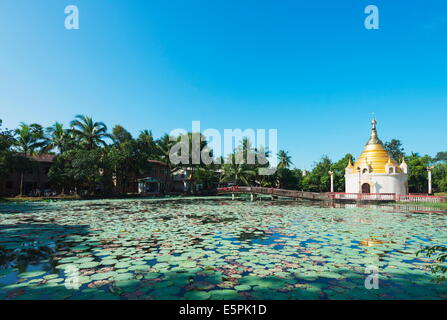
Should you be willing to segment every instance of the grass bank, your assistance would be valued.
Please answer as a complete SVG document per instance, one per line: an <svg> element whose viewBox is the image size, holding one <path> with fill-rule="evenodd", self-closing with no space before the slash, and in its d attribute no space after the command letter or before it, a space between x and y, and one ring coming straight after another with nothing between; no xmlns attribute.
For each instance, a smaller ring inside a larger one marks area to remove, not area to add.
<svg viewBox="0 0 447 320"><path fill-rule="evenodd" d="M96 200L119 199L141 199L139 200L148 199L180 199L191 198L191 199L199 197L212 198L213 196L207 195L199 195L181 194L151 195L129 194L114 194L112 195L83 196L76 195L72 195L49 197L25 197L27 196L19 197L0 197L0 202L43 202L64 201L87 200ZM214 196L215 198L224 198L226 197L220 196Z"/></svg>
<svg viewBox="0 0 447 320"><path fill-rule="evenodd" d="M41 201L46 202L53 201L74 200L79 200L83 199L79 196L73 195L69 196L65 196L49 197L25 197L27 196L19 197L20 196L14 197L0 197L0 202L36 202Z"/></svg>
<svg viewBox="0 0 447 320"><path fill-rule="evenodd" d="M396 204L407 205L414 205L428 207L443 209L447 210L447 203L439 203L421 202L399 202Z"/></svg>

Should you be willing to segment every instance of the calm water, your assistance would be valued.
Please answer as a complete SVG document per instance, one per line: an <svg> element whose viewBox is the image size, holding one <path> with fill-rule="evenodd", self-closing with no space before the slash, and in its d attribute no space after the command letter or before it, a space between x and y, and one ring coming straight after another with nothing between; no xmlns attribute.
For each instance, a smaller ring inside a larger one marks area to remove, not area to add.
<svg viewBox="0 0 447 320"><path fill-rule="evenodd" d="M114 200L13 204L0 204L0 299L447 299L447 282L436 283L438 276L429 270L432 260L415 253L426 245L447 245L447 214L422 214L399 212L392 208L329 208L314 206L304 206L294 202L234 201L225 199L193 200ZM365 289L365 270L368 266L377 268L379 275L379 290Z"/></svg>

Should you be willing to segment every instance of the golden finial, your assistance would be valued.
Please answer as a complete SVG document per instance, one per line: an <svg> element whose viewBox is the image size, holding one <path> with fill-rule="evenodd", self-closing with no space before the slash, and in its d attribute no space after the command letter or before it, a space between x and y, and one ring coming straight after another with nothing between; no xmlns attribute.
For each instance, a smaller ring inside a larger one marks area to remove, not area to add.
<svg viewBox="0 0 447 320"><path fill-rule="evenodd" d="M347 166L347 168L353 168L353 164L352 163L351 158L349 158L349 162Z"/></svg>
<svg viewBox="0 0 447 320"><path fill-rule="evenodd" d="M388 161L386 165L392 165L392 163L391 156L388 156Z"/></svg>
<svg viewBox="0 0 447 320"><path fill-rule="evenodd" d="M372 126L371 135L369 141L368 140L367 145L379 144L383 144L382 143L378 137L377 134L377 122L374 116L372 122Z"/></svg>

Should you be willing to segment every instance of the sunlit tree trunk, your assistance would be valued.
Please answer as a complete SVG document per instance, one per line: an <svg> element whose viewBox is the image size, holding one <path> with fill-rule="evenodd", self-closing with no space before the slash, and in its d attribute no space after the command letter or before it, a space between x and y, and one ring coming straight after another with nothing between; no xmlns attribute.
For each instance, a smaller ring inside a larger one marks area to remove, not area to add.
<svg viewBox="0 0 447 320"><path fill-rule="evenodd" d="M20 189L19 196L23 196L23 189L24 177L24 173L22 168L20 175Z"/></svg>

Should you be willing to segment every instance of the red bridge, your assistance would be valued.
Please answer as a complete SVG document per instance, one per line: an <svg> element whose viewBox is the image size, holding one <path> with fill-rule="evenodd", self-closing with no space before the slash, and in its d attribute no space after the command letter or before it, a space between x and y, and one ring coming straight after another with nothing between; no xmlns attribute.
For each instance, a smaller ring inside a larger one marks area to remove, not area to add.
<svg viewBox="0 0 447 320"><path fill-rule="evenodd" d="M236 186L232 187L220 188L216 191L221 194L248 194L255 195L259 194L264 195L269 195L273 197L287 197L297 199L328 201L350 201L383 202L429 202L436 203L447 202L447 198L443 197L424 195L397 195L393 193L329 193L318 193L283 189L256 187L243 187Z"/></svg>

